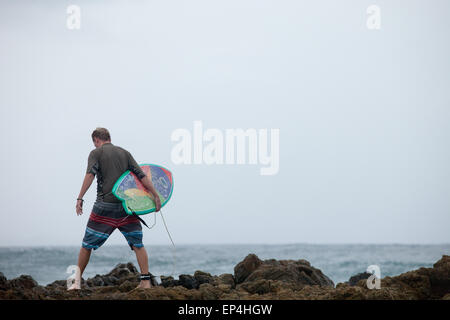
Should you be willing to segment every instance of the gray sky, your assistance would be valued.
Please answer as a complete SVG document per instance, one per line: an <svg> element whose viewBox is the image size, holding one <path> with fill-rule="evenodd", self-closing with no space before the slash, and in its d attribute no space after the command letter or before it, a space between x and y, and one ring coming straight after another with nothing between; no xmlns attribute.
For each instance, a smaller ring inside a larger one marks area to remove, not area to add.
<svg viewBox="0 0 450 320"><path fill-rule="evenodd" d="M448 141L450 137L450 25L448 1L325 1L208 0L170 1L0 1L0 112L2 157L0 246L21 245L79 245L95 198L95 183L85 197L85 215L77 218L74 207L92 146L90 134L96 126L110 129L113 143L128 149L139 163L156 163L170 168L174 174L175 186L173 197L163 211L175 243L450 243L450 154ZM280 129L280 170L276 176L260 176L259 165L175 165L171 160L171 133L178 128L192 129L194 120L201 120L205 128ZM155 229L144 231L144 244L170 244L159 215ZM371 3L381 7L381 30L367 30L366 9ZM81 30L66 29L67 8L71 3L81 7ZM125 244L123 237L117 230L107 243Z"/></svg>

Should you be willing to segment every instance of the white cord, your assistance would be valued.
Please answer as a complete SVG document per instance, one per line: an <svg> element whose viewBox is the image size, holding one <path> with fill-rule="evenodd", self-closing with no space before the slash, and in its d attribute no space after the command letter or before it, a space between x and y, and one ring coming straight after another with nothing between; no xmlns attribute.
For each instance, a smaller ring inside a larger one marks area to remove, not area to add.
<svg viewBox="0 0 450 320"><path fill-rule="evenodd" d="M172 266L172 271L169 277L174 275L176 266L176 248L173 240L171 236L166 223L161 209L159 211L163 221L164 226L171 242L172 244L172 259L173 257ZM156 224L156 212L154 212L154 222L153 224L149 229L153 228ZM165 276L164 275L160 275L158 276L161 280L161 276Z"/></svg>
<svg viewBox="0 0 450 320"><path fill-rule="evenodd" d="M154 212L153 211L154 215L154 220L153 224L149 227L149 229L153 228L156 224L156 213Z"/></svg>
<svg viewBox="0 0 450 320"><path fill-rule="evenodd" d="M164 218L162 212L161 208L160 211L159 210L161 216L166 230L171 242L173 247L172 250L173 260L172 267L173 265L172 272L169 276L173 276L175 272L176 260L176 248L173 240L168 229Z"/></svg>

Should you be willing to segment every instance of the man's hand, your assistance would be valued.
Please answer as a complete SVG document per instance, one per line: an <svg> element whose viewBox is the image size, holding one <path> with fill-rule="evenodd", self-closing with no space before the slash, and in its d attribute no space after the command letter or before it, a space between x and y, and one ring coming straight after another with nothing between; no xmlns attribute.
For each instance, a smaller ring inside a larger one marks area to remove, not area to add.
<svg viewBox="0 0 450 320"><path fill-rule="evenodd" d="M76 209L77 216L78 215L82 215L83 213L82 209L83 203L83 201L81 200L77 200Z"/></svg>
<svg viewBox="0 0 450 320"><path fill-rule="evenodd" d="M94 179L94 175L91 173L87 173L89 174L86 174L79 194L77 199L76 210L77 215L82 215L83 213L82 208L83 204L83 200L81 200L86 192L88 190Z"/></svg>
<svg viewBox="0 0 450 320"><path fill-rule="evenodd" d="M161 204L159 196L151 181L148 176L145 176L141 181L144 187L145 187L149 194L151 194L154 200L156 209L155 211L157 212L160 210L161 206Z"/></svg>

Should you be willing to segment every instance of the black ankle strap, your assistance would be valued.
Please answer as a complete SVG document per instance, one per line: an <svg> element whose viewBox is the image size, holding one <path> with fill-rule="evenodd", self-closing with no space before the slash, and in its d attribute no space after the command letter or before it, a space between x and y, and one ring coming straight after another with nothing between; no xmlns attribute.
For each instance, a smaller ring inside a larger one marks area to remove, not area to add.
<svg viewBox="0 0 450 320"><path fill-rule="evenodd" d="M150 280L155 277L150 273L147 274L141 274L140 276L140 280Z"/></svg>

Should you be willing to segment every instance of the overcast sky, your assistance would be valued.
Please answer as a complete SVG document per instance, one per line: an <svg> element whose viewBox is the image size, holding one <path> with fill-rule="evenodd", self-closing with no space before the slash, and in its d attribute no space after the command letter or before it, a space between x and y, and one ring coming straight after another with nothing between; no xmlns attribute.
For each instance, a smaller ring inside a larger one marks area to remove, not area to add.
<svg viewBox="0 0 450 320"><path fill-rule="evenodd" d="M139 163L156 163L171 169L175 180L174 195L163 211L175 243L446 243L450 243L450 36L450 3L446 1L334 1L200 0L178 1L56 1L0 1L0 26L1 198L0 246L23 245L80 245L95 197L96 181L85 197L85 214L79 218L75 212L75 203L85 172L89 152L94 148L89 135L98 125L110 129L113 143L130 151ZM175 144L170 138L175 129L184 128L192 132L195 120L202 121L204 129L280 129L279 173L268 176L260 175L260 165L177 165L172 162L171 151ZM144 231L144 244L170 244L159 215L155 229ZM67 6L72 4L81 7L81 30L69 30L66 26ZM381 30L368 30L366 9L373 3L381 8ZM126 245L123 237L117 230L107 243Z"/></svg>

